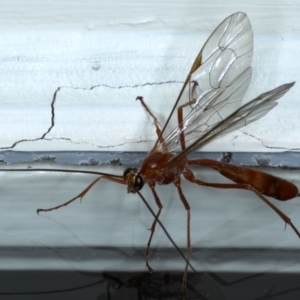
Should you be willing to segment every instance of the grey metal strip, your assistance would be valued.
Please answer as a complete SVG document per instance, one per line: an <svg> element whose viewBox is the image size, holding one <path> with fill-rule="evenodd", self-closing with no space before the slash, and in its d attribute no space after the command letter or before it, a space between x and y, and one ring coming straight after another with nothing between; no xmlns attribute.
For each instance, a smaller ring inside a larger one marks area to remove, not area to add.
<svg viewBox="0 0 300 300"><path fill-rule="evenodd" d="M84 152L76 151L34 151L30 152L26 151L3 151L0 155L0 162L7 165L19 163L24 163L45 162L52 161L59 164L76 165L98 165L111 164L129 166L139 166L147 154L147 152L108 152L88 151ZM265 167L277 167L291 169L296 169L300 168L300 152L288 152L272 153L262 152L258 153L248 152L196 152L188 156L190 159L201 158L207 158L230 163L237 165L242 165L252 167L264 166Z"/></svg>

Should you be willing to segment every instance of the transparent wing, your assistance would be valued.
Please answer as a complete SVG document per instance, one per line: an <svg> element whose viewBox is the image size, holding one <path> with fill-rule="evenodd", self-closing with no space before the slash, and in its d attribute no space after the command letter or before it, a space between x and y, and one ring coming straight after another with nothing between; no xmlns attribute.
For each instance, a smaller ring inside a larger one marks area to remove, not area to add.
<svg viewBox="0 0 300 300"><path fill-rule="evenodd" d="M183 150L180 141L181 135L184 134L185 146L187 149L193 143L198 140L215 126L223 121L229 115L239 107L240 107L240 103L250 82L251 76L251 68L249 68L241 74L230 86L224 89L220 88L211 90L203 94L198 98L199 102L190 112L179 126L174 129L165 139L164 145L166 144L169 152L178 152Z"/></svg>
<svg viewBox="0 0 300 300"><path fill-rule="evenodd" d="M218 109L222 120L225 116L230 114L240 106L240 102L249 84L251 76L251 70L250 66L252 58L253 46L253 35L251 26L248 18L244 13L238 12L226 18L214 31L204 45L197 57L188 75L167 121L162 130L162 134L165 139L165 143L161 144L158 139L154 147L155 151L163 151L171 145L177 144L180 148L178 141L178 128L172 131L169 124L177 124L177 110L181 107L183 111L182 119L187 120L187 115L189 118L185 124L180 124L181 131L185 131L189 128L191 123L196 127L195 123L201 123L202 115L214 107ZM189 141L193 141L192 137L190 137ZM191 135L193 130L187 134ZM199 131L196 136L199 138ZM190 145L186 143L186 148Z"/></svg>
<svg viewBox="0 0 300 300"><path fill-rule="evenodd" d="M253 100L244 105L221 121L217 123L207 127L206 131L185 150L181 152L177 155L172 158L169 163L173 162L178 159L189 154L191 152L202 146L217 136L222 135L247 125L248 124L263 117L265 115L274 107L279 103L275 102L286 93L296 82L294 82L282 85L272 90L262 94ZM207 111L207 120L214 117L214 115L218 114L218 111L214 110Z"/></svg>

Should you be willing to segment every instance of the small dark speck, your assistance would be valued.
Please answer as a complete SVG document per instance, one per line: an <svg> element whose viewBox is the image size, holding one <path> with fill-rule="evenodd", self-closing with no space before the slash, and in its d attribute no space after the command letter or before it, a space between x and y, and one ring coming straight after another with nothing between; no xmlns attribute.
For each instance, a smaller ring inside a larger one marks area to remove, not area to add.
<svg viewBox="0 0 300 300"><path fill-rule="evenodd" d="M116 158L109 161L109 163L113 166L122 166L122 163L119 158Z"/></svg>
<svg viewBox="0 0 300 300"><path fill-rule="evenodd" d="M265 167L270 165L270 161L271 161L270 157L266 156L264 156L258 155L260 156L255 156L254 158L259 166L263 166Z"/></svg>
<svg viewBox="0 0 300 300"><path fill-rule="evenodd" d="M93 158L90 158L86 161L81 161L80 160L79 165L94 166L99 165L102 163L98 160Z"/></svg>
<svg viewBox="0 0 300 300"><path fill-rule="evenodd" d="M223 152L223 157L221 158L221 162L226 163L230 163L232 159L232 153L228 152L224 153Z"/></svg>
<svg viewBox="0 0 300 300"><path fill-rule="evenodd" d="M286 170L290 170L294 169L292 165L290 163L286 162L283 162L279 164L279 167L282 169Z"/></svg>
<svg viewBox="0 0 300 300"><path fill-rule="evenodd" d="M101 67L99 63L95 62L95 63L92 67L92 68L94 71L98 71Z"/></svg>
<svg viewBox="0 0 300 300"><path fill-rule="evenodd" d="M37 162L42 161L55 161L56 157L53 155L37 155L39 156L34 155L33 157L33 161Z"/></svg>
<svg viewBox="0 0 300 300"><path fill-rule="evenodd" d="M99 160L93 158L89 158L88 160L88 164L91 165L99 165L100 164Z"/></svg>

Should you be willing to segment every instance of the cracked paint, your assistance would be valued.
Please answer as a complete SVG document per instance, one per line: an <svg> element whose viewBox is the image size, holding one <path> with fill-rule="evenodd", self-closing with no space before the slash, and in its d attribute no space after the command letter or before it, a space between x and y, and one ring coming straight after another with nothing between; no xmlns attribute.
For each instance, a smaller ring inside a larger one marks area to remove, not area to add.
<svg viewBox="0 0 300 300"><path fill-rule="evenodd" d="M149 118L140 105L134 101L136 96L142 94L151 108L160 118L162 125L164 122L158 112L170 110L160 108L165 99L175 99L176 92L183 82L179 81L167 81L165 82L151 82L135 85L112 86L105 84L100 84L94 85L88 88L61 86L55 89L50 106L50 115L49 119L50 125L39 137L31 139L22 139L15 142L10 146L0 148L2 150L19 149L20 145L33 142L32 147L34 148L35 143L41 141L48 142L59 141L62 148L56 148L53 150L67 150L71 143L73 150L97 150L114 149L114 151L126 150L131 151L146 151L151 148L156 138L152 121L149 127ZM252 134L241 129L239 132L256 140L266 149L281 150L300 150L300 148L280 147L267 145L265 141ZM231 140L235 140L234 147L241 136L235 133L235 137ZM68 111L73 109L72 104L77 111L77 117ZM111 114L109 119L107 116L109 110ZM153 102L153 94L155 91L155 97ZM122 132L118 134L120 127ZM222 146L222 150L228 150ZM80 114L80 110L85 111ZM115 126L112 130L110 126ZM85 136L84 132L89 132ZM203 150L208 150L205 146ZM168 114L160 114L165 116ZM78 130L73 131L74 128ZM81 130L80 134L77 133Z"/></svg>
<svg viewBox="0 0 300 300"><path fill-rule="evenodd" d="M4 29L1 36L2 42L6 47L0 57L2 67L0 71L0 86L1 94L0 111L4 114L1 150L21 150L25 151L42 150L76 150L81 151L110 149L114 151L148 151L156 138L150 118L134 100L136 96L141 95L163 125L192 62L208 36L220 20L220 16L208 17L206 13L197 14L196 19L190 19L191 10L183 27L174 27L176 18L166 23L135 15L133 19L114 22L113 31L106 21L104 27L91 26L85 33L78 27L71 36L69 28L65 31L50 30L42 25L38 33L34 25L29 31L16 30L13 34L7 34ZM280 84L294 80L299 81L299 67L293 58L297 56L297 40L291 35L291 31L280 28L280 36L271 36L267 39L262 34L267 28L254 21L257 27L254 33L255 46L252 83L249 88L249 97L245 97L245 101L249 101L259 94ZM263 123L268 122L271 130L263 134L254 146L238 132L238 138L224 137L202 149L204 151L262 151L266 149L279 150L300 150L296 142L300 140L297 113L299 89L297 85L280 101L273 119L266 116ZM277 133L285 138L281 141L275 140L270 144L265 140L265 136L276 136ZM128 24L121 26L123 30L115 31L116 24ZM283 127L282 131L272 131L278 124ZM276 26L272 18L263 20ZM90 19L83 27L87 29L87 24L95 24ZM285 52L284 60L277 60Z"/></svg>
<svg viewBox="0 0 300 300"><path fill-rule="evenodd" d="M19 140L15 142L10 146L6 147L0 147L1 150L6 150L16 148L17 145L28 142L35 142L41 140L49 141L58 140L62 140L67 141L75 145L84 145L88 147L91 146L95 147L99 149L114 148L122 146L129 144L142 143L150 142L153 140L141 139L134 141L128 141L112 145L107 145L95 144L84 141L74 141L68 137L47 137L51 132L55 126L55 121L56 107L60 92L65 89L72 90L91 91L98 88L117 89L133 89L150 86L156 86L174 84L178 83L182 84L182 82L176 81L165 81L167 82L149 83L151 82L138 85L128 86L130 85L118 86L110 86L105 84L101 85L102 84L95 85L89 88L72 87L62 86L57 88L54 93L52 99L50 106L51 110L50 123L49 127L40 137L32 139L25 139Z"/></svg>
<svg viewBox="0 0 300 300"><path fill-rule="evenodd" d="M240 130L242 133L252 138L253 138L261 143L261 145L267 149L281 150L290 151L296 151L300 150L300 147L294 148L284 147L268 146L266 141L263 140L252 134L245 132L247 131L241 130Z"/></svg>

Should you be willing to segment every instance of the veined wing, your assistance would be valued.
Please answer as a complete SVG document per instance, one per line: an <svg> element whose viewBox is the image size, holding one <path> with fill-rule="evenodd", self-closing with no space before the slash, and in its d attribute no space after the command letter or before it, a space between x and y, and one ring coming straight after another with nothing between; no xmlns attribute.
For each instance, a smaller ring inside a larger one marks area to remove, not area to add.
<svg viewBox="0 0 300 300"><path fill-rule="evenodd" d="M240 106L240 102L248 86L251 75L251 70L250 66L252 58L253 46L253 35L251 26L248 18L244 13L238 12L228 17L217 27L203 46L194 63L188 75L165 125L162 130L163 137L169 136L172 131L167 126L170 122L175 124L174 120L177 119L177 109L183 106L184 116L188 115L196 108L200 111L204 112L208 110L222 102L222 116L230 114ZM168 145L174 143L175 135L173 138L169 138L165 145L160 144L158 139L154 147L155 151L164 151ZM240 85L236 84L238 80Z"/></svg>
<svg viewBox="0 0 300 300"><path fill-rule="evenodd" d="M275 102L286 93L296 82L294 82L282 85L272 90L262 94L256 98L241 107L230 115L225 118L220 122L213 125L207 127L206 131L202 133L201 137L196 140L186 149L172 158L169 163L171 163L182 157L187 155L191 152L201 147L209 141L216 137L227 133L247 125L248 124L263 117L265 115L274 107L279 103ZM217 110L214 109L207 112L207 118L208 120L216 114L218 114Z"/></svg>
<svg viewBox="0 0 300 300"><path fill-rule="evenodd" d="M198 102L178 127L177 127L165 138L164 143L169 152L179 152L188 148L196 141L197 141L209 131L218 124L223 122L226 118L229 115L240 107L240 103L249 85L252 73L251 68L247 68L230 86L224 89L221 88L210 90L203 94L198 98L199 106ZM184 135L185 145L185 149L182 149L181 140L181 135Z"/></svg>

